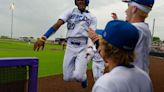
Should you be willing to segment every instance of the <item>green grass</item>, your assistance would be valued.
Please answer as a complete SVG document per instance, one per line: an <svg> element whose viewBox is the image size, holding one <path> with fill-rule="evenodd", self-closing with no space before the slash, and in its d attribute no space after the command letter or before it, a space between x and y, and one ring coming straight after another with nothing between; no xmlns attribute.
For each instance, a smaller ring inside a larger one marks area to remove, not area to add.
<svg viewBox="0 0 164 92"><path fill-rule="evenodd" d="M46 48L42 51L35 51L34 53L33 48L33 43L29 44L26 42L22 42L11 40L4 40L0 39L0 58L3 57L37 57L39 60L39 77L50 76L50 75L61 74L62 72L62 67L64 55L64 51L62 50L51 50L54 49L61 49L63 48L59 45L46 44L45 47ZM89 64L89 67L91 67L91 64Z"/></svg>
<svg viewBox="0 0 164 92"><path fill-rule="evenodd" d="M35 51L34 53L33 48L33 44L29 44L26 42L22 42L7 40L0 40L0 57L37 57L39 60L39 77L52 75L57 74L63 73L62 72L62 66L64 54L64 51L60 50L51 50L54 49L58 49L63 48L59 45L54 45L46 44L44 51Z"/></svg>

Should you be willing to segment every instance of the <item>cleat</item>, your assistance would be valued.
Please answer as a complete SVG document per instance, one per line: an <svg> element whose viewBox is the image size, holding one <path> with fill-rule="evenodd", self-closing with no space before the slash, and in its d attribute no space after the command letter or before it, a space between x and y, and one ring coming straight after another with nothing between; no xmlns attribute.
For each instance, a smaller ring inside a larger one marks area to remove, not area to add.
<svg viewBox="0 0 164 92"><path fill-rule="evenodd" d="M87 79L81 82L81 84L82 88L86 88L88 85Z"/></svg>

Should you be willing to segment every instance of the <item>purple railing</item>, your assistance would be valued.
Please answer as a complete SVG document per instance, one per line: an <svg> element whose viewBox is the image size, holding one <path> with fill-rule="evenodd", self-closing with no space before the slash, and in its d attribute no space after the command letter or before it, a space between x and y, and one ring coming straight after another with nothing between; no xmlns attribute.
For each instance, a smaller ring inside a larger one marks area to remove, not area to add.
<svg viewBox="0 0 164 92"><path fill-rule="evenodd" d="M17 58L13 57L15 58L0 58L0 67L5 67L20 66L29 66L29 75L28 88L28 92L37 92L37 87L38 73L38 58L34 57L15 57Z"/></svg>

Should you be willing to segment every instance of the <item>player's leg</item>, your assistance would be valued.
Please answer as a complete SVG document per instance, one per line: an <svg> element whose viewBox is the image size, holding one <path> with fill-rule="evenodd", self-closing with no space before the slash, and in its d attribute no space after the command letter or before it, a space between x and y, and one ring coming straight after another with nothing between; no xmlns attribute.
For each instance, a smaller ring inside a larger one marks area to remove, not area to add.
<svg viewBox="0 0 164 92"><path fill-rule="evenodd" d="M104 74L104 70L105 66L104 68L104 62L102 61L93 61L92 65L92 69L94 80L95 81Z"/></svg>
<svg viewBox="0 0 164 92"><path fill-rule="evenodd" d="M95 81L104 74L104 70L105 66L104 67L104 62L99 53L96 51L94 55L93 60L92 66L93 76Z"/></svg>
<svg viewBox="0 0 164 92"><path fill-rule="evenodd" d="M97 74L98 76L98 68L95 61L93 61L92 64L92 71L94 80L95 82L98 78Z"/></svg>
<svg viewBox="0 0 164 92"><path fill-rule="evenodd" d="M86 56L86 51L84 50L82 51L78 54L76 59L75 62L75 69L73 73L74 74L74 78L79 81L83 81L86 80L87 76L86 77L87 66L88 62Z"/></svg>
<svg viewBox="0 0 164 92"><path fill-rule="evenodd" d="M68 45L66 48L64 59L63 66L63 78L65 81L69 81L73 80L73 76L72 78L73 75L73 72L75 68L75 65L76 53L71 46Z"/></svg>
<svg viewBox="0 0 164 92"><path fill-rule="evenodd" d="M104 73L105 65L104 66L104 61L98 61L100 62L96 62L98 63L97 66L98 70L98 74L97 79L101 77Z"/></svg>
<svg viewBox="0 0 164 92"><path fill-rule="evenodd" d="M87 69L87 65L89 61L88 60L86 56L86 51L84 50L80 53L79 53L76 59L75 66L75 70L73 74L74 74L75 79L81 82L81 86L84 88L86 88L88 84L87 81L87 73L86 75Z"/></svg>

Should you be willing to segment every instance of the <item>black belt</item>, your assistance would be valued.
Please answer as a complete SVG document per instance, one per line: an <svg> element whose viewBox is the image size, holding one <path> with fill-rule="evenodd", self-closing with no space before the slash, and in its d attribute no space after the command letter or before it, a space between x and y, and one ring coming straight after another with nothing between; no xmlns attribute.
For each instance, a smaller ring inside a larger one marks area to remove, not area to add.
<svg viewBox="0 0 164 92"><path fill-rule="evenodd" d="M71 42L71 44L78 45L82 44L79 42Z"/></svg>

